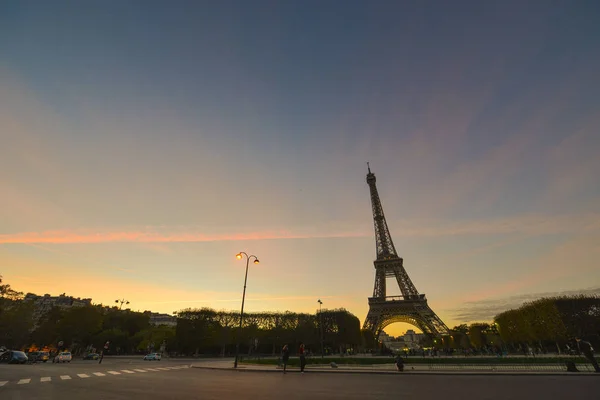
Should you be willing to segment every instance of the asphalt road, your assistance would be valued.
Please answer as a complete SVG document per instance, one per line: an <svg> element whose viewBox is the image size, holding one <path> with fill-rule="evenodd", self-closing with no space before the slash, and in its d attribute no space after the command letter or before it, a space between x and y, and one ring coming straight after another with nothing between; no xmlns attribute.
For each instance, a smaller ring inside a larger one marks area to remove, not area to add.
<svg viewBox="0 0 600 400"><path fill-rule="evenodd" d="M600 376L540 376L395 375L370 375L291 373L287 374L256 372L216 371L190 368L181 360L154 362L131 360L104 360L103 363L76 361L70 364L53 365L49 364L34 365L0 366L0 387L1 400L54 399L114 400L119 399L273 399L417 399L422 400L444 398L449 400L458 399L498 400L513 399L595 399L600 397Z"/></svg>

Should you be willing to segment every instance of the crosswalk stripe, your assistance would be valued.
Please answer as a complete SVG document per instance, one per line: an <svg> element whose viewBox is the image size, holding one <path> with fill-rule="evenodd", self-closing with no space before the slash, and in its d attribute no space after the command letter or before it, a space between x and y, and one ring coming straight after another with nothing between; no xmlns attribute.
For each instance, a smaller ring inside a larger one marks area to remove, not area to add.
<svg viewBox="0 0 600 400"><path fill-rule="evenodd" d="M72 378L68 375L62 375L60 376L61 380L69 380Z"/></svg>
<svg viewBox="0 0 600 400"><path fill-rule="evenodd" d="M164 371L168 370L168 368L160 367L159 367L156 369Z"/></svg>
<svg viewBox="0 0 600 400"><path fill-rule="evenodd" d="M97 372L92 373L96 376L107 376L103 373L99 372Z"/></svg>
<svg viewBox="0 0 600 400"><path fill-rule="evenodd" d="M0 387L3 386L9 382L7 381L0 381Z"/></svg>
<svg viewBox="0 0 600 400"><path fill-rule="evenodd" d="M51 377L41 377L40 380L40 382L47 382L51 381Z"/></svg>
<svg viewBox="0 0 600 400"><path fill-rule="evenodd" d="M81 378L89 378L90 376L86 374L77 374L77 376L79 376Z"/></svg>
<svg viewBox="0 0 600 400"><path fill-rule="evenodd" d="M119 375L122 373L115 371L107 371L107 373L114 375Z"/></svg>
<svg viewBox="0 0 600 400"><path fill-rule="evenodd" d="M19 380L17 384L26 384L30 383L31 379L29 378L27 379L23 379Z"/></svg>
<svg viewBox="0 0 600 400"><path fill-rule="evenodd" d="M130 374L136 373L135 372L128 370L122 370L120 371Z"/></svg>
<svg viewBox="0 0 600 400"><path fill-rule="evenodd" d="M140 369L134 369L134 371L139 372L145 372L143 373L147 372L147 371Z"/></svg>
<svg viewBox="0 0 600 400"><path fill-rule="evenodd" d="M146 370L151 371L155 371L153 372L160 371L158 369L150 368L146 368Z"/></svg>

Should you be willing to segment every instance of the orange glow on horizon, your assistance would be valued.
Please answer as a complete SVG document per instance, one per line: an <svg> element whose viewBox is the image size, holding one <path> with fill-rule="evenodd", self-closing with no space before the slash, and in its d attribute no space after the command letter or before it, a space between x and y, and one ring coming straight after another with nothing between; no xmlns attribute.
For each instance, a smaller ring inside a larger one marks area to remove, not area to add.
<svg viewBox="0 0 600 400"><path fill-rule="evenodd" d="M285 239L333 238L366 237L370 234L357 232L311 233L297 233L286 231L272 231L245 233L207 234L194 232L174 233L170 234L147 231L110 232L95 233L89 232L47 231L42 233L30 232L0 235L0 244L82 244L128 242L133 243L165 243L188 242L206 242L229 241Z"/></svg>

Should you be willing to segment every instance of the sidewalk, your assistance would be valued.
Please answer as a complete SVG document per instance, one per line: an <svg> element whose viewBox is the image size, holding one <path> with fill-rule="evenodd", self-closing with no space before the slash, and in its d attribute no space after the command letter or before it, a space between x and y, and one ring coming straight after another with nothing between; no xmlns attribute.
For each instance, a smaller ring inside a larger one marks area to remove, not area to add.
<svg viewBox="0 0 600 400"><path fill-rule="evenodd" d="M305 367L306 373L334 373L357 374L402 375L511 375L544 375L573 376L596 376L600 377L600 374L586 371L586 367L578 365L578 369L582 372L577 373L573 372L559 371L556 366L550 366L546 369L526 370L507 370L503 368L496 368L492 369L485 366L474 366L460 369L440 368L437 366L431 369L429 365L405 365L405 370L402 372L396 371L394 364L386 364L374 366L357 366L339 365L337 369L327 365L312 364ZM282 368L272 365L264 365L240 363L237 369L233 369L233 360L223 360L221 361L210 361L196 362L189 365L193 368L216 370L226 370L240 372L249 372L282 373ZM288 367L287 371L291 373L296 373L300 372L298 367Z"/></svg>

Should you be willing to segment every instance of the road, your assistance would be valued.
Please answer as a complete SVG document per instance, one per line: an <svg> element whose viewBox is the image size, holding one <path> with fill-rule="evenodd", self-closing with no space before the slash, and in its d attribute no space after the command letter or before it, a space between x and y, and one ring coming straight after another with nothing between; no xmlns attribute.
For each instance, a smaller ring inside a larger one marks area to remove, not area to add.
<svg viewBox="0 0 600 400"><path fill-rule="evenodd" d="M516 376L418 375L370 375L291 373L284 375L279 373L220 371L189 368L189 364L181 360L164 360L160 362L145 362L135 359L105 359L102 364L77 360L70 364L0 365L0 399L5 400L44 399L126 400L145 399L278 399L388 399L461 399L495 400L504 399L551 399L596 398L600 395L600 376Z"/></svg>

